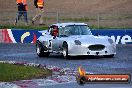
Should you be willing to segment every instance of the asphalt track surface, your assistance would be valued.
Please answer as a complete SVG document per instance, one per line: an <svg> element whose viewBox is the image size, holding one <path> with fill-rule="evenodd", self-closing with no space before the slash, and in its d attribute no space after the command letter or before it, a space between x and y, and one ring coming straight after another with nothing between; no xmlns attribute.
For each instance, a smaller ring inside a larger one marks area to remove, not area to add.
<svg viewBox="0 0 132 88"><path fill-rule="evenodd" d="M53 54L46 58L39 58L36 54L35 49L35 45L33 44L2 44L1 42L0 47L0 60L3 61L15 61L32 63L43 64L55 66L62 67L67 68L65 67L71 68L76 70L80 65L82 65L84 69L88 72L94 73L97 74L128 74L132 75L132 45L117 45L117 56L116 54L114 58L95 57L83 57L85 56L77 57L71 57L71 60L66 60L61 56L63 55L57 55ZM83 86L81 86L79 85L75 82L71 83L61 84L58 85L42 87L43 88L63 88L61 87L70 88L107 88L132 88L132 82L129 84L87 84Z"/></svg>

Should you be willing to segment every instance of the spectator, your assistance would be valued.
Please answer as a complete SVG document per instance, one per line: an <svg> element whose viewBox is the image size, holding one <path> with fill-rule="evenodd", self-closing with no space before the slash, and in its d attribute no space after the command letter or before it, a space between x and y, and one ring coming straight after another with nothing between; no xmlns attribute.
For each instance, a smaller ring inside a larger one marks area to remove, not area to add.
<svg viewBox="0 0 132 88"><path fill-rule="evenodd" d="M32 19L32 23L34 26L34 22L38 19L40 20L39 25L46 25L43 23L43 19L44 7L44 0L34 0L34 4L36 8L36 14L34 18Z"/></svg>
<svg viewBox="0 0 132 88"><path fill-rule="evenodd" d="M17 5L18 7L18 11L16 19L14 23L14 25L16 25L18 21L19 21L21 16L23 15L24 17L24 19L27 25L28 25L27 12L27 5L26 0L16 0Z"/></svg>

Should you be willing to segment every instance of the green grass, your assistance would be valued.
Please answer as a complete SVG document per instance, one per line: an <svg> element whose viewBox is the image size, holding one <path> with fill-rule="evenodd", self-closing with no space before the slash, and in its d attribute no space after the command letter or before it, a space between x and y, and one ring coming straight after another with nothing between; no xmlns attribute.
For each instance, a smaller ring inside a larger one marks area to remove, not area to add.
<svg viewBox="0 0 132 88"><path fill-rule="evenodd" d="M23 25L19 26L9 25L0 25L0 29L22 29L26 30L24 29L33 30L31 29L38 30L44 30L48 29L48 26L43 26L45 27L41 26L27 26ZM90 25L90 27L91 29L132 29L131 27L111 27L101 26L98 28L98 26L96 25Z"/></svg>
<svg viewBox="0 0 132 88"><path fill-rule="evenodd" d="M59 18L59 20L64 21L69 21L82 22L87 22L93 20L91 21L96 21L96 18L91 18L93 17L89 18L88 17L78 18L66 18L62 17L64 18Z"/></svg>
<svg viewBox="0 0 132 88"><path fill-rule="evenodd" d="M101 26L99 27L95 25L91 25L90 28L93 29L100 29L98 30L109 29L107 30L111 29L109 30L113 29L117 29L118 31L118 29L127 30L125 29L130 30L132 29L132 27L111 27Z"/></svg>
<svg viewBox="0 0 132 88"><path fill-rule="evenodd" d="M30 26L21 25L17 26L11 25L0 25L0 29L31 29L40 30L44 30L48 28L47 26L32 26L28 25Z"/></svg>
<svg viewBox="0 0 132 88"><path fill-rule="evenodd" d="M61 21L68 21L66 22L71 21L77 21L75 22L79 21L77 22L83 22L94 21L98 20L94 17L87 17L77 18L65 17L59 17L58 20ZM53 17L47 17L43 19L47 20L57 20L57 18Z"/></svg>
<svg viewBox="0 0 132 88"><path fill-rule="evenodd" d="M23 80L37 78L48 76L52 74L52 71L51 71L47 69L41 69L36 67L24 66L16 65L8 64L0 63L0 81L4 82L2 81L7 82L12 81Z"/></svg>

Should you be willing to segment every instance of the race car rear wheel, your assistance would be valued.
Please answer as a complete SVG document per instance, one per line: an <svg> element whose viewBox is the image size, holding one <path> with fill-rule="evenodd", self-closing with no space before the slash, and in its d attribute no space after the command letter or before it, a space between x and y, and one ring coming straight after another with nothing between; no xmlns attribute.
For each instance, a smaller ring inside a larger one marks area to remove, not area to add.
<svg viewBox="0 0 132 88"><path fill-rule="evenodd" d="M69 59L68 52L68 47L67 43L64 43L63 45L63 49L62 53L65 59Z"/></svg>
<svg viewBox="0 0 132 88"><path fill-rule="evenodd" d="M41 43L37 42L36 45L36 52L39 57L48 57L50 53L48 52L44 52L44 49Z"/></svg>

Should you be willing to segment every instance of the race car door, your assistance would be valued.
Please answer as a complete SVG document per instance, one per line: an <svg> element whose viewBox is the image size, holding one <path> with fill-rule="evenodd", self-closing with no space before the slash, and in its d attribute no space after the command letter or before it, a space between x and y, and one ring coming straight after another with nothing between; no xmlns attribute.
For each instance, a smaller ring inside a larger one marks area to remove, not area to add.
<svg viewBox="0 0 132 88"><path fill-rule="evenodd" d="M59 51L59 46L58 42L59 44L58 37L58 27L54 25L52 25L50 29L51 29L50 32L52 37L53 37L50 41L52 50L55 51Z"/></svg>

